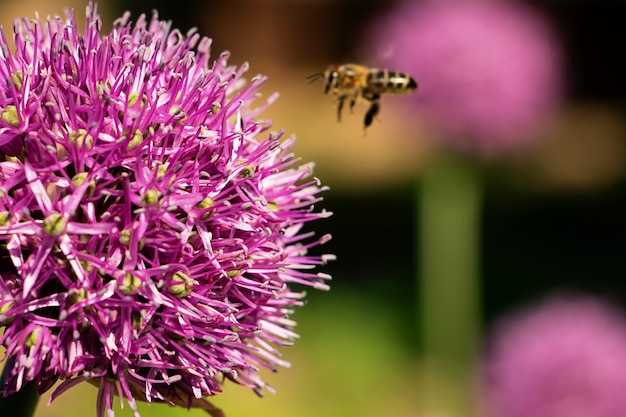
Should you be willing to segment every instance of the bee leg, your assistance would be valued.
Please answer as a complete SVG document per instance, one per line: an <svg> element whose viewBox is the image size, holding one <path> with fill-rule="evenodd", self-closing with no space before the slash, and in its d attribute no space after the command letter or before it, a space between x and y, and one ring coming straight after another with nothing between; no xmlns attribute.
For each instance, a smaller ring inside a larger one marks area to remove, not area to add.
<svg viewBox="0 0 626 417"><path fill-rule="evenodd" d="M365 115L364 122L364 127L365 129L371 125L373 120L378 113L379 113L380 107L378 99L376 99L372 101L370 106L368 110Z"/></svg>
<svg viewBox="0 0 626 417"><path fill-rule="evenodd" d="M345 100L346 97L345 96L341 96L338 98L337 113L338 120L340 123L341 119L341 114L342 110Z"/></svg>
<svg viewBox="0 0 626 417"><path fill-rule="evenodd" d="M351 115L353 113L353 109L354 107L360 92L360 88L356 88L354 93L351 95L350 100L350 111Z"/></svg>

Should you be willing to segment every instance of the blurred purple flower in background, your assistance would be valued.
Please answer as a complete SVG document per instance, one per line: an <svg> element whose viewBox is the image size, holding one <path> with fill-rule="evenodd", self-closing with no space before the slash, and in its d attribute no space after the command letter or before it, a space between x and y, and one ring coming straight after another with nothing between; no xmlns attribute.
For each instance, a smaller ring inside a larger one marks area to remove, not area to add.
<svg viewBox="0 0 626 417"><path fill-rule="evenodd" d="M330 214L312 211L324 188L311 176L312 164L299 166L291 151L293 139L280 141L281 133L265 133L271 123L256 118L276 97L253 107L265 77L254 77L247 85L242 76L247 68L228 65L226 52L210 63L210 40L191 32L184 35L155 16L149 22L142 15L133 27L127 14L116 22L111 33L102 37L96 7L89 5L84 33L80 33L71 11L66 18L18 20L15 27L15 52L11 52L3 35L0 41L0 257L0 310L1 342L6 348L4 396L20 390L28 381L34 381L40 394L62 379L52 398L83 380L98 385L98 417L111 410L114 394L126 399L137 416L135 399L201 407L218 416L222 413L201 398L219 393L224 378L260 391L267 387L257 371L287 365L276 348L295 340L294 322L288 318L294 307L302 305L304 293L291 288L294 283L325 290L330 277L314 269L334 257L306 255L307 249L328 241L329 235L316 239L301 230L304 224Z"/></svg>
<svg viewBox="0 0 626 417"><path fill-rule="evenodd" d="M403 2L387 15L375 21L369 33L371 49L377 55L368 57L377 60L377 64L412 75L420 85L420 91L409 98L415 104L424 123L442 133L443 139L456 147L486 153L498 152L525 143L537 128L554 111L562 91L561 53L555 35L546 20L538 13L512 1L480 0L457 1L453 0Z"/></svg>
<svg viewBox="0 0 626 417"><path fill-rule="evenodd" d="M626 323L620 311L593 298L568 298L563 297L548 300L534 308L515 314L499 323L495 330L486 359L484 392L486 413L490 417L613 417L626 416L626 398L624 391L626 384Z"/></svg>

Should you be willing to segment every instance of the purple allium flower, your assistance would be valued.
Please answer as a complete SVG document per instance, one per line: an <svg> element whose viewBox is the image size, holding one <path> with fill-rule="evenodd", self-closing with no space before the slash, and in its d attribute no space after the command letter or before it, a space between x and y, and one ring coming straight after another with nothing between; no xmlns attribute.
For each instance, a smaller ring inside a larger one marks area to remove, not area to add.
<svg viewBox="0 0 626 417"><path fill-rule="evenodd" d="M620 312L595 298L553 298L536 307L514 315L500 323L495 332L485 366L485 391L487 415L491 417L613 417L626 416L626 323Z"/></svg>
<svg viewBox="0 0 626 417"><path fill-rule="evenodd" d="M383 58L379 65L411 74L421 86L419 92L409 97L426 123L443 133L442 139L458 148L490 153L522 145L545 118L554 111L562 90L560 48L551 27L538 13L512 1L480 0L427 0L404 2L373 24L368 43Z"/></svg>
<svg viewBox="0 0 626 417"><path fill-rule="evenodd" d="M224 378L260 391L267 387L257 371L287 365L276 348L294 341L293 321L288 318L294 307L302 305L304 293L291 287L293 283L326 290L329 276L313 269L334 257L306 255L308 248L327 242L329 235L315 239L302 225L330 214L311 210L324 188L311 176L312 164L298 166L291 150L293 139L279 140L283 132L266 134L270 123L256 118L276 97L254 106L265 77L254 77L247 85L242 77L248 66L228 66L226 52L211 63L209 56L210 40L190 31L185 36L155 15L149 23L143 15L132 27L128 13L116 22L111 33L103 36L96 6L89 5L84 33L79 32L72 11L62 18L15 21L15 52L11 52L3 35L0 41L0 275L0 341L6 348L5 396L33 380L41 394L62 378L51 399L83 380L99 386L97 405L98 417L111 410L114 394L126 399L137 416L135 400L202 407L216 416L222 413L203 398L220 392Z"/></svg>

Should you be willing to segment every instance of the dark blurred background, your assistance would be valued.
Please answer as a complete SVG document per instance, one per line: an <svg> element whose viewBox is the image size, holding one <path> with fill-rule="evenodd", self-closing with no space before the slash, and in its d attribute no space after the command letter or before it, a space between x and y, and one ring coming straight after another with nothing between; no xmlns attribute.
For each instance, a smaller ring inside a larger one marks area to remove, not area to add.
<svg viewBox="0 0 626 417"><path fill-rule="evenodd" d="M298 137L296 151L303 161L316 161L316 175L330 188L322 205L335 215L312 226L321 234L331 232L334 239L322 249L339 257L323 269L334 276L331 293L309 293L310 303L295 315L303 339L285 353L294 367L266 377L280 392L260 401L251 392L230 386L214 401L229 410L229 416L349 416L416 415L420 345L417 312L415 199L422 167L433 146L424 133L405 128L406 104L403 97L385 98L379 123L362 136L362 106L338 125L331 98L323 96L321 84L308 85L304 77L324 70L328 64L362 60L370 52L362 40L373 19L393 6L392 1L356 0L289 0L129 1L115 0L100 4L106 33L114 17L129 9L134 17L158 8L160 18L173 20L173 26L184 32L193 27L213 40L213 55L230 49L233 63L251 62L250 78L258 72L269 76L263 95L279 90L281 97L263 116L273 119L274 126ZM541 140L530 150L482 163L485 176L482 234L482 318L486 327L501 314L557 290L578 291L602 295L626 306L626 53L626 2L619 0L539 0L526 1L549 16L561 36L566 58L566 99L555 120L541 132ZM82 18L85 2L4 1L0 1L1 21L7 34L12 28L10 16L61 13L64 7L73 6ZM67 415L67 406L84 416L94 413L95 389L86 386L84 405L70 392L47 408L43 401L38 411L40 416ZM159 406L141 412L146 415L173 415L170 408ZM132 415L127 408L118 415Z"/></svg>

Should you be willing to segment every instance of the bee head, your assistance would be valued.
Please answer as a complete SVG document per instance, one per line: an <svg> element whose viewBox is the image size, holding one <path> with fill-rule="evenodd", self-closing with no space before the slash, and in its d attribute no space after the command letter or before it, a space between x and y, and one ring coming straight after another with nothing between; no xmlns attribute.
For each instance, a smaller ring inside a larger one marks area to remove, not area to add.
<svg viewBox="0 0 626 417"><path fill-rule="evenodd" d="M337 88L339 81L339 73L335 65L330 65L324 73L324 77L326 78L326 83L324 93L327 94L331 88Z"/></svg>

